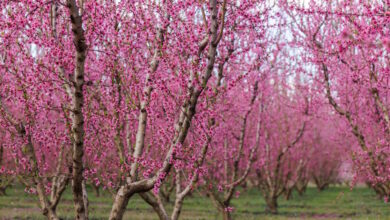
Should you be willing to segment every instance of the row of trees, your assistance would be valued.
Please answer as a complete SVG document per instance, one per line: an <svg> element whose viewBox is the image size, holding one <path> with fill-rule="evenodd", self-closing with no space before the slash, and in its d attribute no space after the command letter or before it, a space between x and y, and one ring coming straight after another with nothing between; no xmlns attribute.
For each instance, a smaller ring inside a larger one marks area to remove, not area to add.
<svg viewBox="0 0 390 220"><path fill-rule="evenodd" d="M344 122L354 137L352 152L352 158L355 169L359 172L358 179L363 180L377 192L379 196L387 198L390 192L388 175L389 165L389 131L390 126L389 111L389 37L389 1L360 1L322 2L310 1L310 9L291 5L295 10L289 11L289 17L295 21L295 40L298 45L311 55L306 59L313 64L317 74L314 78L316 82L321 82L321 88L325 88L326 97L336 113L344 118Z"/></svg>
<svg viewBox="0 0 390 220"><path fill-rule="evenodd" d="M16 178L25 185L30 193L37 195L42 213L50 219L58 219L56 209L68 184L72 189L76 219L88 219L88 198L86 184L106 187L113 195L114 201L109 219L122 219L130 199L137 194L150 204L161 219L178 219L185 197L198 188L207 195L226 219L231 219L231 201L239 194L238 187L249 183L259 188L270 212L277 213L277 199L284 193L288 198L294 188L302 193L311 179L322 189L340 179L340 168L351 160L360 180L366 181L382 198L389 195L388 166L389 123L388 98L388 14L385 2L362 5L358 2L311 2L309 8L294 2L242 1L215 0L203 1L172 0L150 1L86 1L82 0L16 1L7 0L0 3L0 167L1 186ZM175 191L174 209L169 214L165 206L171 191Z"/></svg>

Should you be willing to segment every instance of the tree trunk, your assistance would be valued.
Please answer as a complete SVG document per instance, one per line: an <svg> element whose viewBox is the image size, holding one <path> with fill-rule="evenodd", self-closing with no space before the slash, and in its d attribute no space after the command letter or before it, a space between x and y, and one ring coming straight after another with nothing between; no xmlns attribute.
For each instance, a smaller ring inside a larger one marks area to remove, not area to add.
<svg viewBox="0 0 390 220"><path fill-rule="evenodd" d="M222 202L221 205L220 209L222 212L222 214L223 220L231 220L233 219L232 214L232 210L229 210L231 198L230 196L229 198Z"/></svg>
<svg viewBox="0 0 390 220"><path fill-rule="evenodd" d="M178 144L183 145L186 139L194 114L195 116L198 99L207 86L208 81L212 75L217 54L217 48L222 36L222 30L218 36L218 15L217 0L210 0L210 20L211 18L210 33L211 39L207 57L208 61L206 67L202 80L200 88L195 89L191 79L189 83L188 90L189 98L182 104L182 112L180 112L178 121L174 127L177 133L175 136L164 161L162 167L155 177L159 177L161 173L168 175L173 164L169 162L175 156L174 149ZM151 186L143 187L146 189L131 189L131 191L125 186L121 186L115 198L109 218L111 220L120 220L122 219L129 200L134 193L146 192L152 188ZM136 147L135 145L133 156L135 160L141 156L144 142L147 113L141 101L141 105L138 130L136 136ZM138 163L135 162L131 165L130 178L133 183L137 180L137 171ZM154 58L151 67L152 65L152 72L156 71L159 60ZM147 86L144 91L148 95L153 87ZM161 30L158 35L162 44L163 34ZM155 178L148 180L156 182ZM154 51L157 57L158 50ZM200 50L203 51L204 48Z"/></svg>
<svg viewBox="0 0 390 220"><path fill-rule="evenodd" d="M6 189L12 184L13 180L11 179L5 178L7 177L1 177L0 175L0 196L6 196ZM0 158L1 156L1 147L0 149ZM1 164L1 157L0 159L0 166Z"/></svg>
<svg viewBox="0 0 390 220"><path fill-rule="evenodd" d="M85 210L85 220L86 218L88 220L88 216L89 214L88 210L89 204L87 192L86 186L86 182L84 179L82 182L83 201L83 202Z"/></svg>
<svg viewBox="0 0 390 220"><path fill-rule="evenodd" d="M160 198L149 192L144 192L146 193L139 193L139 194L144 201L145 201L152 207L159 217L160 220L170 220L166 211Z"/></svg>
<svg viewBox="0 0 390 220"><path fill-rule="evenodd" d="M292 198L292 194L293 188L288 188L287 190L286 188L285 194L284 192L285 198L287 201L291 199Z"/></svg>
<svg viewBox="0 0 390 220"><path fill-rule="evenodd" d="M329 185L330 184L325 184L327 183L323 184L317 184L317 188L319 192L320 192L326 189Z"/></svg>
<svg viewBox="0 0 390 220"><path fill-rule="evenodd" d="M170 220L168 216L168 215L165 210L161 205L162 204L156 204L152 206L154 210L157 214L160 220Z"/></svg>
<svg viewBox="0 0 390 220"><path fill-rule="evenodd" d="M44 186L41 179L39 179L36 187L37 189L38 198L39 200L42 211L42 214L48 218L46 219L53 220L59 220L56 213L56 209L52 207L45 194Z"/></svg>
<svg viewBox="0 0 390 220"><path fill-rule="evenodd" d="M266 201L267 206L266 208L266 212L269 213L273 214L277 214L278 211L277 210L278 206L277 201L277 197L275 196L270 197L272 198L267 198Z"/></svg>
<svg viewBox="0 0 390 220"><path fill-rule="evenodd" d="M6 196L6 187L0 187L0 196Z"/></svg>
<svg viewBox="0 0 390 220"><path fill-rule="evenodd" d="M73 88L71 93L72 105L71 117L72 125L71 129L72 135L72 157L73 161L72 168L72 186L73 198L76 214L76 220L84 220L88 218L85 205L82 182L83 182L83 165L84 143L84 117L83 113L84 97L83 93L85 61L87 54L87 49L86 40L84 35L84 31L82 27L82 16L79 11L79 8L75 0L67 0L67 4L70 14L70 19L72 26L73 38L74 45L76 50L75 59L74 79Z"/></svg>
<svg viewBox="0 0 390 220"><path fill-rule="evenodd" d="M224 220L232 220L231 212L230 211L232 210L228 210L228 208L230 204L230 199L228 199L224 201L211 191L210 190L207 194L207 196L209 196L214 205L221 214L223 219Z"/></svg>
<svg viewBox="0 0 390 220"><path fill-rule="evenodd" d="M152 206L154 210L157 214L158 215L160 220L170 220L167 213L165 211L160 205L155 205L157 206Z"/></svg>
<svg viewBox="0 0 390 220"><path fill-rule="evenodd" d="M109 218L109 220L121 220L126 210L127 205L132 195L126 188L125 186L121 186L118 191L116 195Z"/></svg>
<svg viewBox="0 0 390 220"><path fill-rule="evenodd" d="M56 213L56 210L55 210L51 208L48 208L43 210L43 214L47 217L48 220L59 220L60 218L59 219Z"/></svg>
<svg viewBox="0 0 390 220"><path fill-rule="evenodd" d="M299 196L303 196L304 192L306 192L307 187L307 183L306 182L304 183L299 183L298 181L298 185L297 183L295 188L297 191Z"/></svg>
<svg viewBox="0 0 390 220"><path fill-rule="evenodd" d="M229 211L225 209L222 211L223 216L223 220L232 220L233 219L230 211Z"/></svg>
<svg viewBox="0 0 390 220"><path fill-rule="evenodd" d="M181 210L183 203L184 198L182 197L178 197L177 199L176 197L174 208L173 210L171 219L174 220L178 220L181 212Z"/></svg>
<svg viewBox="0 0 390 220"><path fill-rule="evenodd" d="M303 195L306 190L306 186L301 188L299 187L296 188L299 196L303 196Z"/></svg>
<svg viewBox="0 0 390 220"><path fill-rule="evenodd" d="M94 191L94 193L96 197L100 197L100 187L95 185L96 184L92 184L92 187Z"/></svg>
<svg viewBox="0 0 390 220"><path fill-rule="evenodd" d="M386 189L386 186L383 184L378 184L374 185L370 185L370 186L376 193L379 199L383 199L384 197L389 196L389 194Z"/></svg>

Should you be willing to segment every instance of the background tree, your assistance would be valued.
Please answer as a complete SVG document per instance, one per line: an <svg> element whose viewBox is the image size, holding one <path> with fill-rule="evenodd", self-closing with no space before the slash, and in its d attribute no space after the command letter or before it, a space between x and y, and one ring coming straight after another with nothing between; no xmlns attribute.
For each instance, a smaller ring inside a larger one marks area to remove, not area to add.
<svg viewBox="0 0 390 220"><path fill-rule="evenodd" d="M387 69L388 57L387 37L388 28L386 24L388 20L387 12L388 8L387 3L383 1L367 1L359 2L355 1L321 2L310 1L311 9L291 4L289 9L291 17L296 23L293 30L296 34L299 45L312 55L307 59L314 65L318 73L315 78L318 88L325 89L327 99L336 112L345 118L352 133L356 138L353 156L356 171L358 171L360 176L364 176L381 197L389 195L389 183L386 175L384 175L384 170L388 169L387 150L389 132L388 125L388 82L389 73Z"/></svg>

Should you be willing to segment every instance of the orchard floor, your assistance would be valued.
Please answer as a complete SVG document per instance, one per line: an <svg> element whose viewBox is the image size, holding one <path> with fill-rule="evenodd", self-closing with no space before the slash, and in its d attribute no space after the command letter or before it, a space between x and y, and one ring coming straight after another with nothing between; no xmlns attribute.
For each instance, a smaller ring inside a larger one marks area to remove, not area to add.
<svg viewBox="0 0 390 220"><path fill-rule="evenodd" d="M279 201L279 215L267 215L264 211L265 204L260 195L259 191L253 189L243 193L238 199L234 199L233 204L236 210L234 213L235 220L243 219L247 220L258 219L278 220L291 219L390 219L390 205L378 200L375 195L370 189L363 187L356 188L352 190L346 187L332 187L322 192L318 192L315 188L309 188L304 196L300 197L294 193L292 199L288 201L281 197ZM36 197L25 194L21 187L14 187L7 190L8 195L0 197L0 219L43 219L38 208ZM182 212L181 219L203 219L207 220L217 219L221 219L208 198L199 196L195 194L186 200ZM90 204L90 219L107 219L109 213L112 200L110 196L106 193L97 198L91 191L89 194ZM134 197L130 202L124 219L157 219L157 217L151 208L138 197ZM65 219L72 219L73 213L72 196L67 190L58 208L58 215Z"/></svg>

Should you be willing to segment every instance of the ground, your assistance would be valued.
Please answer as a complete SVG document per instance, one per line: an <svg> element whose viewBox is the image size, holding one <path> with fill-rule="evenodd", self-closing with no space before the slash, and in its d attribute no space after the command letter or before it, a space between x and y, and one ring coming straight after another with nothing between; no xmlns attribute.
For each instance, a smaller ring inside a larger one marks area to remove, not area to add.
<svg viewBox="0 0 390 220"><path fill-rule="evenodd" d="M235 210L233 214L236 219L252 220L257 219L275 220L294 219L371 219L390 219L390 204L386 204L383 200L378 200L372 190L364 187L355 188L351 191L348 187L338 187L334 186L324 191L318 192L314 187L309 187L305 195L301 197L294 193L292 199L287 201L283 198L279 199L279 215L268 215L264 213L265 204L258 190L252 189L246 192L242 192L240 198L234 198L233 203ZM24 193L23 188L17 186L7 190L8 196L0 196L0 219L43 219L39 209L36 197ZM195 192L192 197L186 199L183 209L181 219L213 220L221 218L209 199L206 197L201 197ZM112 199L108 193L105 193L99 197L95 197L91 190L89 193L90 203L90 219L107 219L111 207ZM130 202L124 219L157 219L157 216L149 206L138 197L134 197ZM67 190L58 209L59 216L65 219L72 219L73 211L72 197L70 192Z"/></svg>

